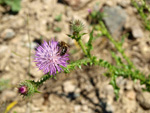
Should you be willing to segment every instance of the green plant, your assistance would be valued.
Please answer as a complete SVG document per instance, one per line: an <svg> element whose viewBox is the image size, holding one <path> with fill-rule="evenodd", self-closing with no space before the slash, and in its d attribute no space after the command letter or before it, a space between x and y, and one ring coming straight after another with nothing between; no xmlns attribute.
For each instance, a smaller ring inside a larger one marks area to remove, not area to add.
<svg viewBox="0 0 150 113"><path fill-rule="evenodd" d="M100 21L98 20L102 20L102 18L104 15L102 7L100 10L99 5L100 4L96 4L94 8L92 9L88 9L89 15L88 14L88 19L91 24L96 24Z"/></svg>
<svg viewBox="0 0 150 113"><path fill-rule="evenodd" d="M55 16L55 21L56 21L60 22L62 19L62 14L58 14L60 15Z"/></svg>
<svg viewBox="0 0 150 113"><path fill-rule="evenodd" d="M2 4L10 6L12 11L17 12L20 10L21 6L20 3L21 5L21 0L0 0L0 4Z"/></svg>
<svg viewBox="0 0 150 113"><path fill-rule="evenodd" d="M54 27L53 31L54 29L54 32L61 32L61 28L59 27Z"/></svg>
<svg viewBox="0 0 150 113"><path fill-rule="evenodd" d="M132 0L131 0L133 5L137 10L142 19L146 29L150 31L150 17L149 19L150 11L150 7L146 2L145 0L141 0L137 2L138 1ZM147 12L148 13L145 13L145 9ZM139 5L139 3L140 3L140 4Z"/></svg>
<svg viewBox="0 0 150 113"><path fill-rule="evenodd" d="M60 68L66 73L70 73L72 71L70 70L75 70L76 68L80 68L81 70L82 65L88 66L92 66L97 65L101 67L103 67L107 69L107 72L104 74L111 78L110 84L112 85L114 89L114 92L116 95L117 100L119 97L119 88L116 83L116 78L120 76L124 77L125 78L130 78L133 80L140 80L140 83L145 85L147 87L143 90L150 91L150 76L148 77L147 77L137 69L136 68L130 59L125 55L124 50L122 47L123 41L122 39L122 42L118 42L114 40L114 39L110 34L104 24L100 19L99 24L99 26L97 30L100 30L101 32L101 36L106 36L114 45L118 51L119 52L120 52L122 56L126 61L126 63L123 62L121 58L117 56L114 52L111 52L112 57L115 59L116 63L116 65L112 65L112 64L100 58L98 58L92 54L91 53L92 47L93 49L92 43L94 39L93 34L93 30L91 31L89 40L87 44L84 44L82 40L83 35L85 35L85 33L82 33L82 31L84 27L81 21L77 20L76 20L72 22L71 26L73 30L73 33L68 35L69 37L77 42L81 48L85 57L81 59L73 62L70 62L67 66L62 66L58 65L61 67L56 66L54 67L49 66L50 68L50 72L51 74L48 73L42 76L40 80L36 82L37 81L31 80L26 80L26 81L21 83L21 87L19 88L26 87L27 87L27 93L23 94L22 95L27 97L32 95L35 93L39 93L39 91L37 90L43 83L44 82L50 78L54 78L56 77L55 75L60 72ZM47 69L49 69L49 68L43 68L45 65L46 64L41 64L42 65L37 64L45 70L47 73ZM43 50L40 46L39 50L43 55ZM48 47L46 43L45 41L45 47ZM40 60L40 64L41 63L41 60L39 59L36 60ZM43 56L42 54L42 58L43 60ZM36 55L39 56L39 54ZM58 53L59 55L59 50ZM55 60L55 62L54 65L56 62Z"/></svg>

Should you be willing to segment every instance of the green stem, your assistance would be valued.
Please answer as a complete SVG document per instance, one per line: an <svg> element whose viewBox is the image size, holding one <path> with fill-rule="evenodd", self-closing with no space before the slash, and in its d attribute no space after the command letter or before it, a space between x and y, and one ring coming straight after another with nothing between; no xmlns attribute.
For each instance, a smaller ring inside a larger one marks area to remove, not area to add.
<svg viewBox="0 0 150 113"><path fill-rule="evenodd" d="M123 57L127 62L130 66L132 66L133 69L135 69L135 67L128 57L126 56L122 48L114 39L110 34L102 21L100 21L100 23L103 29L102 28L102 33L114 44L117 50L121 53Z"/></svg>
<svg viewBox="0 0 150 113"><path fill-rule="evenodd" d="M76 66L79 65L90 63L92 61L88 58L84 59L83 59L75 62L68 65L66 66L68 67L61 67L64 71L65 72L67 71L64 69L68 69L67 70L71 69ZM55 77L52 75L46 74L44 75L40 78L41 79L36 82L33 83L37 86L35 87L39 87L42 83L43 85L43 81L44 82L50 78Z"/></svg>
<svg viewBox="0 0 150 113"><path fill-rule="evenodd" d="M87 52L85 48L81 39L80 39L77 41L83 51L86 56L87 56Z"/></svg>
<svg viewBox="0 0 150 113"><path fill-rule="evenodd" d="M28 63L29 61L28 68L28 74L31 76L30 70L31 66L31 43L29 29L29 15L27 15L27 21L26 19L27 25L27 33L29 46L29 56ZM29 13L28 12L28 14L29 14Z"/></svg>
<svg viewBox="0 0 150 113"><path fill-rule="evenodd" d="M44 82L50 78L54 77L53 76L53 75L46 74L42 76L39 81L35 82L36 86L37 87L39 87L42 83L43 85L43 81Z"/></svg>
<svg viewBox="0 0 150 113"><path fill-rule="evenodd" d="M113 65L108 62L101 59L97 60L96 58L93 62L94 64L102 67L106 68L113 73L117 72L118 74L116 75L121 76L123 76L125 78L129 78L130 77L134 80L140 80L141 85L142 84L145 84L147 88L149 85L150 87L150 84L146 77L142 74L144 73L136 73L136 72L129 69L121 68L119 68Z"/></svg>

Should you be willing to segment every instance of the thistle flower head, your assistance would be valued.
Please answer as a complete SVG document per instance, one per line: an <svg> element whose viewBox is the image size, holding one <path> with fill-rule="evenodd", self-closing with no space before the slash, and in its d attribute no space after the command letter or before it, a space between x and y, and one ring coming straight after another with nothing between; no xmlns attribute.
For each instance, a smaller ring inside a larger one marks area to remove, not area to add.
<svg viewBox="0 0 150 113"><path fill-rule="evenodd" d="M44 42L41 46L40 44L35 53L35 58L34 58L35 60L34 61L36 62L36 66L40 69L38 70L42 70L44 73L45 74L49 72L50 75L55 75L57 71L60 72L62 71L62 68L60 66L66 67L68 63L66 62L69 60L68 56L70 56L66 53L63 55L60 54L60 47L58 46L58 42L53 40L48 42L44 41Z"/></svg>
<svg viewBox="0 0 150 113"><path fill-rule="evenodd" d="M83 30L84 26L82 22L79 20L74 20L71 25L71 26L73 30L73 32L79 33L79 32Z"/></svg>
<svg viewBox="0 0 150 113"><path fill-rule="evenodd" d="M24 85L18 88L18 92L23 95L26 95L28 91L26 86Z"/></svg>
<svg viewBox="0 0 150 113"><path fill-rule="evenodd" d="M88 10L89 15L92 11L92 9L88 9Z"/></svg>

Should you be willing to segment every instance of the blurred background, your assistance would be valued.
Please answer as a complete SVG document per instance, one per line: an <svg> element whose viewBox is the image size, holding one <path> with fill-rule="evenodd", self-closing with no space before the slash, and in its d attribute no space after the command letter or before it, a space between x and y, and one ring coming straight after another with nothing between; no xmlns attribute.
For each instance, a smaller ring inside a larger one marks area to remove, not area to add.
<svg viewBox="0 0 150 113"><path fill-rule="evenodd" d="M19 83L25 80L39 80L43 73L36 68L33 58L35 50L35 48L45 40L48 41L54 38L58 41L65 41L69 46L70 61L74 61L84 57L79 45L73 40L69 38L66 34L71 34L70 22L76 19L81 20L85 26L83 32L87 33L83 38L83 42L86 43L89 38L89 34L95 25L98 25L98 19L102 19L104 22L107 28L116 41L120 41L123 34L128 33L123 44L126 54L131 60L137 68L147 75L150 73L150 35L149 30L145 29L144 24L137 10L132 4L131 0L0 0L0 113L150 113L150 93L141 91L143 86L139 85L139 80L135 83L130 79L125 79L121 77L117 78L117 84L120 88L119 97L120 95L118 102L115 98L113 87L109 83L111 79L103 75L106 69L96 66L83 66L82 69L78 69L68 74L61 73L56 76L57 79L50 79L43 84L40 89L41 93L33 95L31 98L27 99L23 98L18 93L18 89ZM101 31L95 30L94 33L95 40L93 42L94 49L92 50L92 54L113 64L115 64L109 51L115 51L118 56L121 56L116 50L113 44L105 37L99 35ZM105 14L99 18L95 16L97 12ZM140 7L141 0L136 1ZM146 0L146 4L150 5L150 1ZM146 14L148 11L144 10Z"/></svg>

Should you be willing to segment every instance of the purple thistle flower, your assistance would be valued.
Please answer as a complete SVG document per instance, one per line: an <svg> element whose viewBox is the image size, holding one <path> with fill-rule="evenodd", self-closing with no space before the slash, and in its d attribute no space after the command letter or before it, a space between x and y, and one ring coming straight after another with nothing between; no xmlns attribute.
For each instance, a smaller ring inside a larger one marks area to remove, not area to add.
<svg viewBox="0 0 150 113"><path fill-rule="evenodd" d="M27 93L27 87L26 86L22 86L18 88L18 92L23 95L26 95Z"/></svg>
<svg viewBox="0 0 150 113"><path fill-rule="evenodd" d="M36 66L40 69L38 70L43 70L44 74L48 73L49 71L50 75L55 75L57 71L60 72L62 71L62 68L60 66L66 67L68 63L66 62L69 60L68 56L69 56L66 52L64 55L60 55L60 51L59 48L58 43L57 41L53 41L53 40L48 42L44 41L44 42L41 46L40 44L38 48L37 46L37 49L35 53L35 59L34 57L36 64Z"/></svg>
<svg viewBox="0 0 150 113"><path fill-rule="evenodd" d="M91 13L92 11L92 9L88 9L88 13Z"/></svg>

